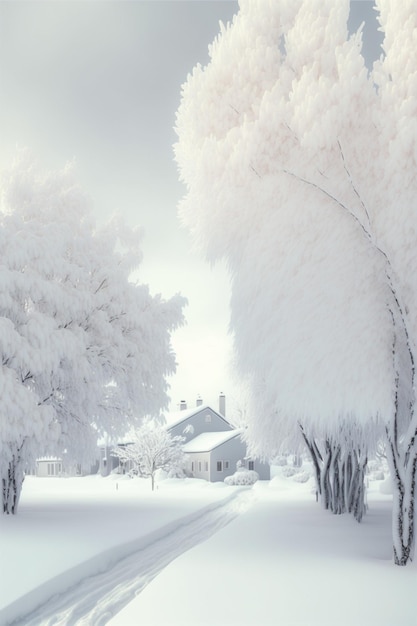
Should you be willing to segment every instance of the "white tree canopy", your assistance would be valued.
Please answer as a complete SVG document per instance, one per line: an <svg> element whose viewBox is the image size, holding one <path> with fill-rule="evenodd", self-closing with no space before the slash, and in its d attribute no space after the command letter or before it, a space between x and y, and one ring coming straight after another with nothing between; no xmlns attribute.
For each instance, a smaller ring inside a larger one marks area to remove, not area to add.
<svg viewBox="0 0 417 626"><path fill-rule="evenodd" d="M13 168L3 174L1 182L0 243L0 346L2 362L0 385L2 399L0 429L1 475L5 476L14 463L48 452L63 453L79 461L89 457L98 437L104 433L124 433L135 420L139 423L145 415L156 414L168 403L166 376L175 372L175 357L170 344L171 332L183 322L182 309L186 300L178 295L165 302L160 296L151 296L147 285L132 282L130 277L140 262L139 231L130 229L117 219L101 229L95 226L87 199L75 182L71 167L52 173L41 173L26 154L21 154Z"/></svg>
<svg viewBox="0 0 417 626"><path fill-rule="evenodd" d="M151 478L152 491L154 489L154 481L157 470L163 470L167 472L178 472L182 473L185 460L185 456L183 450L184 437L180 436L172 436L164 425L148 420L138 429L133 432L129 443L117 446L112 453L112 455L119 458L121 462L129 462L132 466L133 471L143 478Z"/></svg>
<svg viewBox="0 0 417 626"><path fill-rule="evenodd" d="M232 275L231 328L235 337L236 363L241 376L249 382L255 400L248 432L265 452L294 424L314 425L315 432L339 433L342 424L354 424L358 431L387 423L394 413L396 398L393 346L395 335L393 317L402 318L410 338L416 336L417 259L416 255L417 209L416 147L417 91L416 1L379 0L380 23L385 33L384 56L369 75L361 53L361 32L348 37L349 1L315 0L244 0L232 23L225 27L211 47L209 66L195 68L183 87L176 128L179 139L175 147L176 159L188 192L179 207L180 218L210 259L226 258ZM409 349L401 350L409 372ZM410 374L403 393L410 393Z"/></svg>

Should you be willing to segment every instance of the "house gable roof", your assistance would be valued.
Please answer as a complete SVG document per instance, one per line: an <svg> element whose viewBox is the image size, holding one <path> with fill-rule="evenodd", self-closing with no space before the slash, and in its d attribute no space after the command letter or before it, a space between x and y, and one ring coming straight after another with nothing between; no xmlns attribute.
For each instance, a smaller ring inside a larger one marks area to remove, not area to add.
<svg viewBox="0 0 417 626"><path fill-rule="evenodd" d="M182 447L185 453L209 452L226 442L240 435L244 431L235 429L231 431L211 432L202 433L191 440Z"/></svg>
<svg viewBox="0 0 417 626"><path fill-rule="evenodd" d="M168 430L204 411L209 410L222 420L229 426L233 429L233 425L223 416L208 405L200 405L202 406L195 407L191 409L187 409L164 414L165 423Z"/></svg>

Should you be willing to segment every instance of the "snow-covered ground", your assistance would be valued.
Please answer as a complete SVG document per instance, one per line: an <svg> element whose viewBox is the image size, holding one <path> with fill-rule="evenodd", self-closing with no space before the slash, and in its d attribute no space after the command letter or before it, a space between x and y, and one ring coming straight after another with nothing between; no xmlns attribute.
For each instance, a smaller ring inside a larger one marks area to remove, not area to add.
<svg viewBox="0 0 417 626"><path fill-rule="evenodd" d="M89 476L84 478L42 478L26 477L24 484L18 516L0 516L0 625L4 626L14 620L25 626L32 622L35 626L48 623L52 596L65 592L68 597L62 600L72 606L74 615L63 613L56 625L78 624L79 615L89 612L89 605L77 606L74 600L77 592L66 591L84 579L102 575L97 582L98 591L106 586L108 592L117 582L114 566L123 562L132 554L138 553L133 569L143 579L138 588L145 584L165 565L182 551L186 537L177 538L179 525L198 526L200 517L211 519L208 529L201 524L188 547L206 536L238 513L230 506L216 515L218 506L235 499L241 493L237 489L220 484L213 485L201 480L163 480L153 494L150 489L150 482L138 478ZM132 597L121 592L114 598L118 607ZM32 619L27 615L46 602L41 616L36 612ZM124 575L124 586L130 581L128 564ZM78 590L79 595L95 593L91 588ZM94 605L104 602L99 592L94 599ZM144 567L140 567L144 550L148 547ZM85 624L106 623L88 618ZM62 601L53 605L57 611L62 609ZM173 542L165 541L172 534Z"/></svg>
<svg viewBox="0 0 417 626"><path fill-rule="evenodd" d="M348 516L336 517L321 510L305 487L283 480L275 482L275 490L258 483L253 490L258 499L249 510L211 538L170 564L137 598L109 622L109 626L132 626L139 623L148 626L210 626L375 626L412 626L416 625L417 605L415 598L417 571L415 567L397 568L392 564L390 545L390 501L374 490L369 493L371 509L361 525Z"/></svg>
<svg viewBox="0 0 417 626"><path fill-rule="evenodd" d="M322 510L315 501L310 482L301 484L284 477L257 484L251 490L191 480L160 482L158 491L151 493L147 481L113 478L96 477L65 479L26 478L18 517L1 519L0 552L0 625L4 625L19 617L17 624L39 626L50 624L65 626L72 624L122 626L201 626L205 625L308 626L414 626L417 612L415 596L417 569L414 564L405 568L394 567L391 560L390 519L391 497L380 492L381 481L371 482L368 494L370 509L361 525L348 516L336 517Z"/></svg>

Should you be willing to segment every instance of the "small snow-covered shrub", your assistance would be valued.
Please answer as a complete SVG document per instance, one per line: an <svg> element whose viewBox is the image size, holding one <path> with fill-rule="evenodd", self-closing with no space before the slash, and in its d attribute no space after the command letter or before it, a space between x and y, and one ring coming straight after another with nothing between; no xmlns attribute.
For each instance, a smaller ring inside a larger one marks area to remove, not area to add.
<svg viewBox="0 0 417 626"><path fill-rule="evenodd" d="M173 478L184 479L186 478L186 474L183 468L179 467L174 467L169 470L167 474L167 478Z"/></svg>
<svg viewBox="0 0 417 626"><path fill-rule="evenodd" d="M293 476L299 472L300 471L296 468L289 466L283 466L281 470L281 475L288 478Z"/></svg>
<svg viewBox="0 0 417 626"><path fill-rule="evenodd" d="M311 476L308 472L303 471L297 473L293 476L293 480L296 482L301 483L307 483Z"/></svg>
<svg viewBox="0 0 417 626"><path fill-rule="evenodd" d="M256 483L259 478L259 474L253 470L248 470L244 468L239 468L233 475L229 476L224 479L225 484L230 486L239 485L252 485Z"/></svg>

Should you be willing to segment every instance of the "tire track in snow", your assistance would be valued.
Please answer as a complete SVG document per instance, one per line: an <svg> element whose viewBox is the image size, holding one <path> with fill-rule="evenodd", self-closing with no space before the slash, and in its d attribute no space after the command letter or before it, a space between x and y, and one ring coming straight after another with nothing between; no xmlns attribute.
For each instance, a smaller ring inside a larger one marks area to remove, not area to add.
<svg viewBox="0 0 417 626"><path fill-rule="evenodd" d="M144 547L119 560L108 571L85 578L61 594L55 596L28 615L13 622L13 626L103 626L136 596L173 560L188 550L209 538L250 507L255 496L251 490L240 490L226 501L205 508L190 519L180 520L176 527Z"/></svg>

